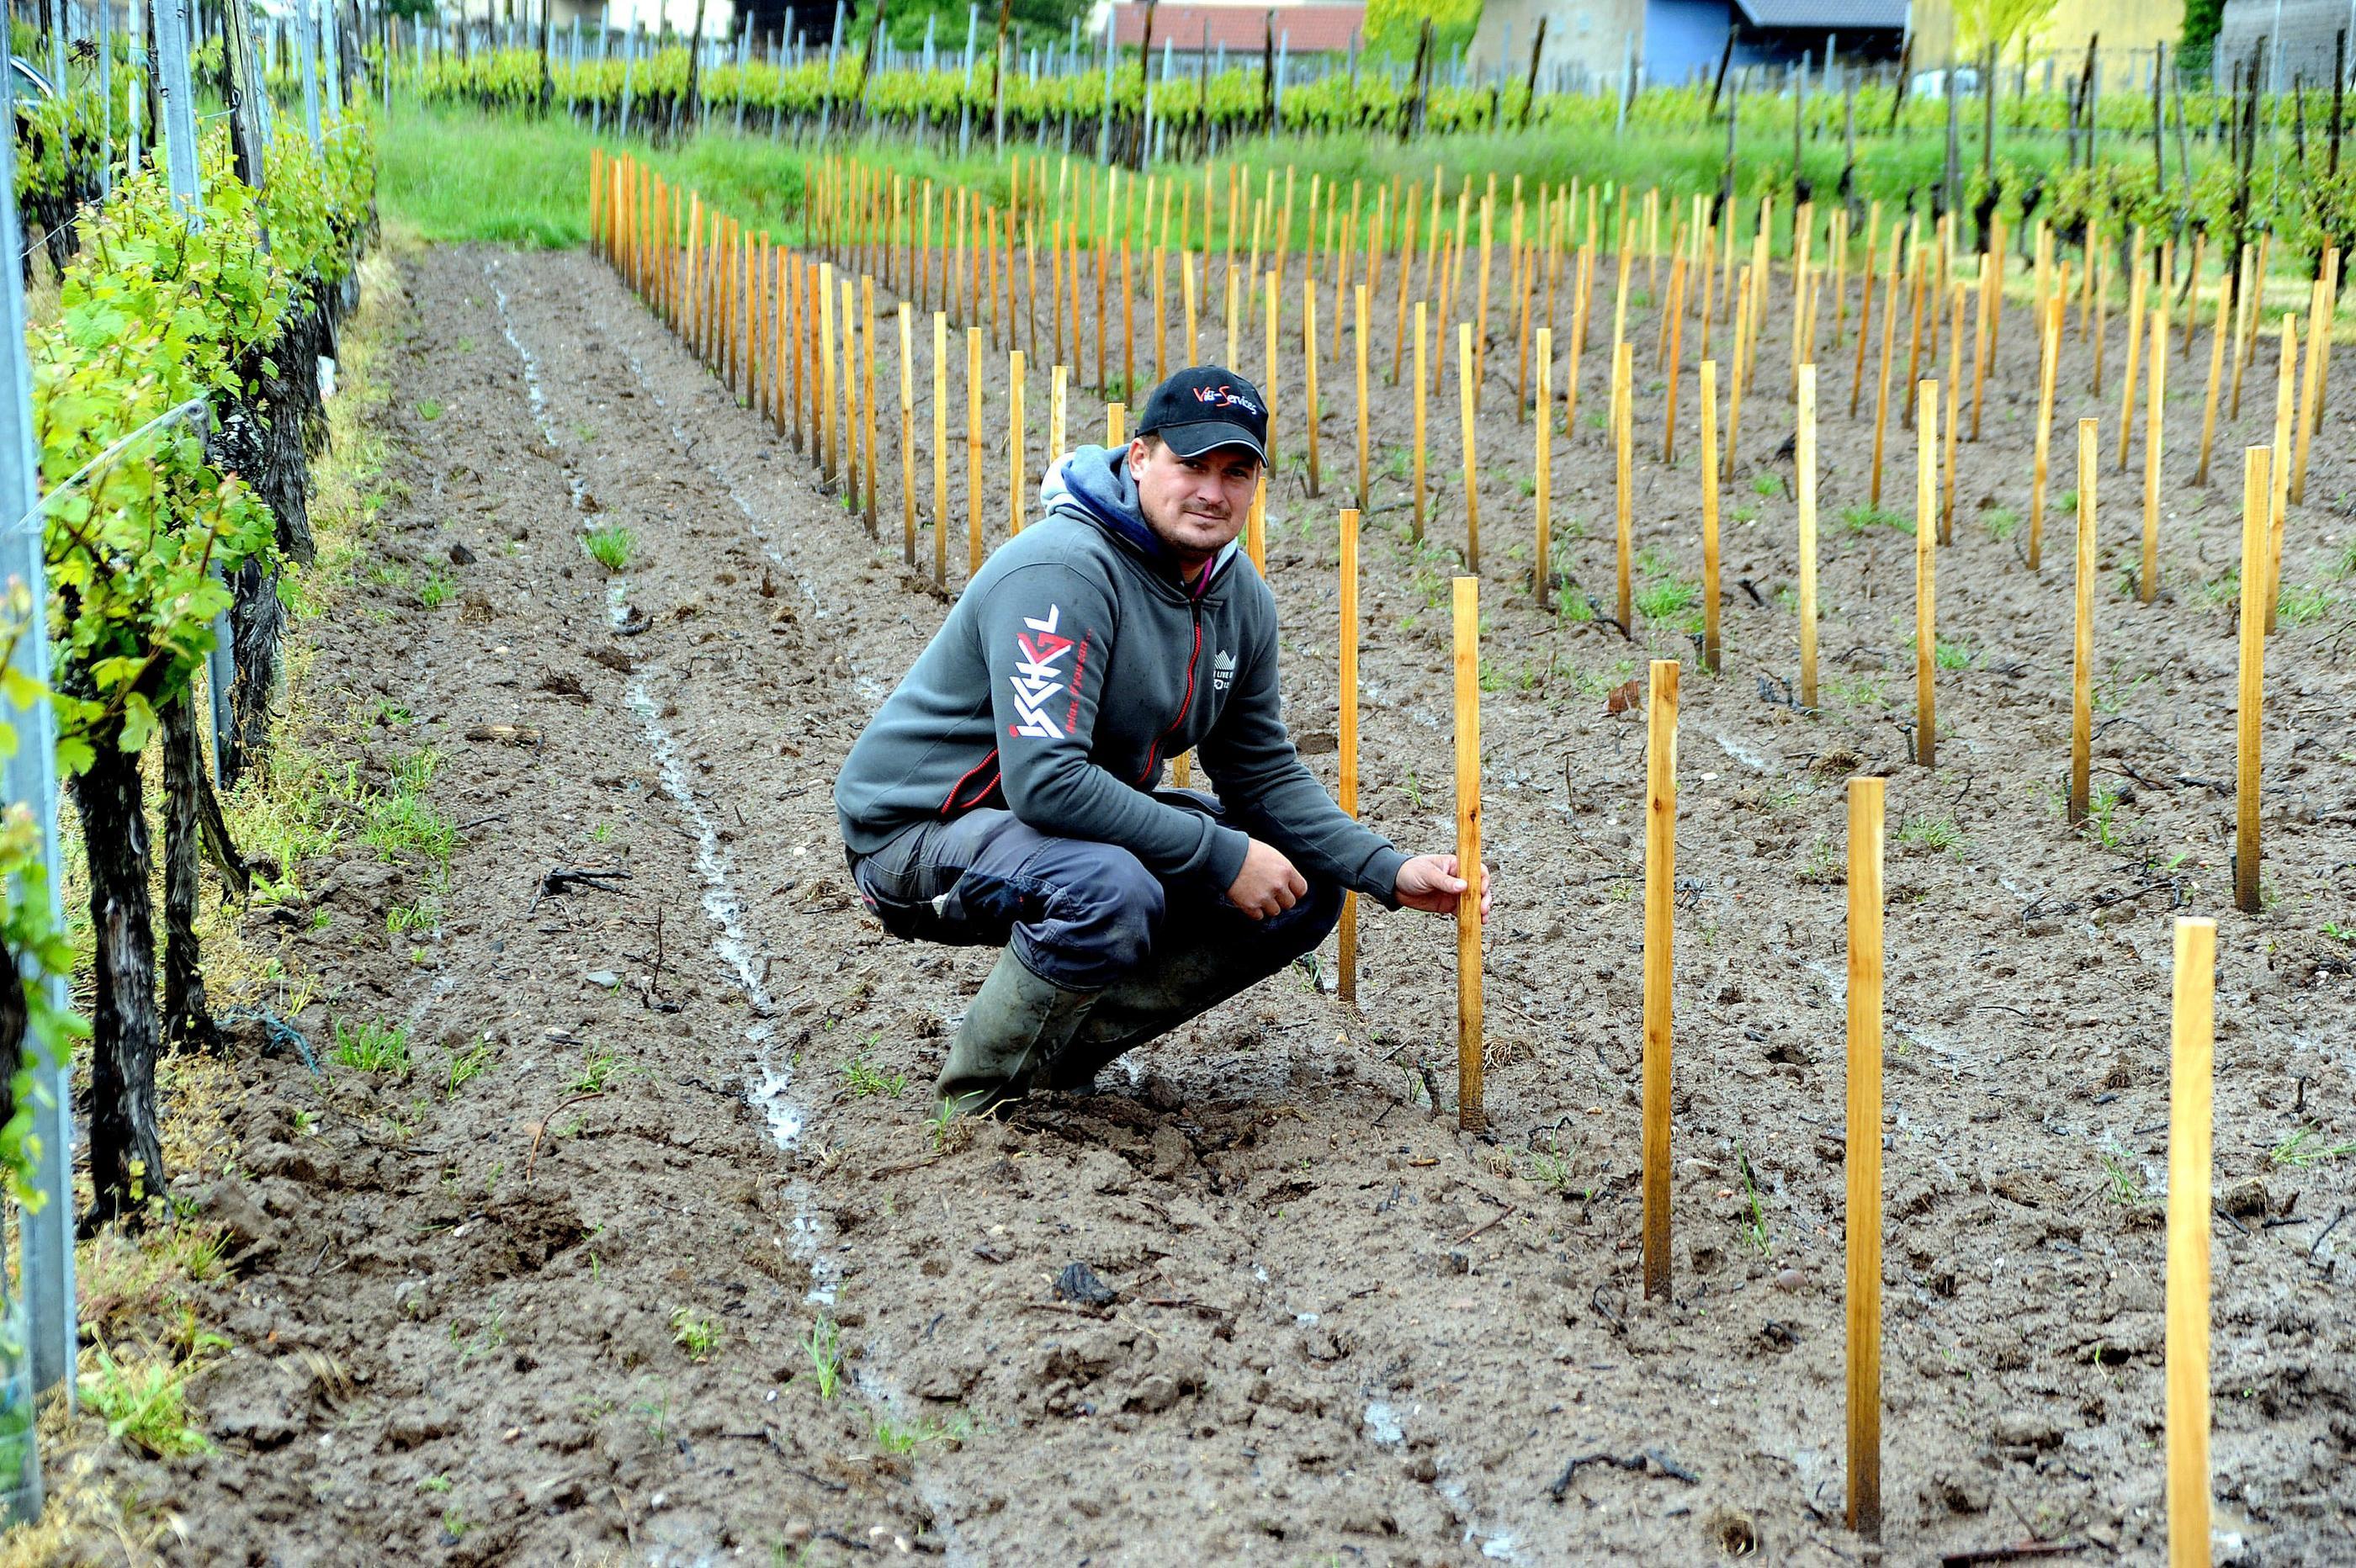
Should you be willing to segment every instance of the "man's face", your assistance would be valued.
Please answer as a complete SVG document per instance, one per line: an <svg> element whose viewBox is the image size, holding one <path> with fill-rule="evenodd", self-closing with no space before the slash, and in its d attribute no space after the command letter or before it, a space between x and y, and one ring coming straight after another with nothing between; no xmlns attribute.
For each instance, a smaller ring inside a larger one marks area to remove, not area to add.
<svg viewBox="0 0 2356 1568"><path fill-rule="evenodd" d="M1149 527L1185 564L1199 564L1235 539L1246 522L1262 468L1259 460L1245 446L1220 447L1194 457L1181 457L1163 443L1141 437L1131 442L1129 455L1130 468L1139 488L1141 508Z"/></svg>

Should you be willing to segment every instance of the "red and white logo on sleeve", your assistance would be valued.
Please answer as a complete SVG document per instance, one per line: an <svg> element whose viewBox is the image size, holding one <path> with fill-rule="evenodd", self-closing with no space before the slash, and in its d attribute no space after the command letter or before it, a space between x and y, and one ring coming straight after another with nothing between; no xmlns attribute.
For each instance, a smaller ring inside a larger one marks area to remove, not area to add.
<svg viewBox="0 0 2356 1568"><path fill-rule="evenodd" d="M1067 672L1066 666L1076 641L1059 633L1060 607L1052 604L1044 617L1024 617L1025 631L1017 634L1019 658L1011 680L1013 705L1018 721L1009 731L1016 738L1065 739L1071 715L1068 711L1061 724L1048 710L1053 699L1069 688L1076 691L1072 708L1076 709L1076 669Z"/></svg>

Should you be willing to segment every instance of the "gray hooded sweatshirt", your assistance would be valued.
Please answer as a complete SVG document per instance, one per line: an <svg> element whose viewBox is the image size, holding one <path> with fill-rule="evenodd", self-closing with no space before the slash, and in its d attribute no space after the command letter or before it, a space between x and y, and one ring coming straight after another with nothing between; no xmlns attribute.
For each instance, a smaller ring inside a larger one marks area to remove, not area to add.
<svg viewBox="0 0 2356 1568"><path fill-rule="evenodd" d="M929 645L854 744L839 774L834 795L846 843L855 855L873 854L912 825L1001 807L1041 833L1123 847L1164 881L1222 895L1241 870L1247 833L1152 795L1168 759L1193 749L1231 818L1242 817L1303 870L1396 907L1395 877L1406 856L1341 810L1298 759L1280 713L1278 624L1271 593L1246 554L1231 542L1190 587L1142 518L1124 449L1082 447L1050 472L1040 490L1044 518L992 552Z"/></svg>

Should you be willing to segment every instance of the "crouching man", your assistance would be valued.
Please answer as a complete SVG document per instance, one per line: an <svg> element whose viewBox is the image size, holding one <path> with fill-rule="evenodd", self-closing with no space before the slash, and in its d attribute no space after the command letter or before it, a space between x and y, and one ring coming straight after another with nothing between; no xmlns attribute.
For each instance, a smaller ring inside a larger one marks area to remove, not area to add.
<svg viewBox="0 0 2356 1568"><path fill-rule="evenodd" d="M1154 390L1126 450L1083 447L1058 464L1042 485L1043 518L996 550L850 752L834 792L852 873L865 904L900 938L1004 948L958 1031L937 1088L951 1111L978 1112L1038 1086L1084 1088L1102 1066L1313 951L1336 923L1345 891L1425 912L1452 915L1467 886L1451 854L1408 856L1341 811L1298 759L1280 713L1277 618L1270 591L1237 544L1265 463L1266 413L1257 389L1224 368L1182 370ZM1158 788L1167 761L1192 749L1216 794Z"/></svg>

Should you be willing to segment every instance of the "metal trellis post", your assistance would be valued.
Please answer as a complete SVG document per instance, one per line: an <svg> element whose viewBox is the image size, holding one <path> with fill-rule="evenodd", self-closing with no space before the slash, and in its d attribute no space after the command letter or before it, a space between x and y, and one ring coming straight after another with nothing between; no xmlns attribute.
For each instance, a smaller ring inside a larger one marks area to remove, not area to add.
<svg viewBox="0 0 2356 1568"><path fill-rule="evenodd" d="M21 1263L30 1366L20 1470L0 1480L10 1487L25 1517L37 1516L42 1502L37 1451L30 1423L29 1396L64 1381L70 1403L78 1343L71 1179L73 1147L68 1052L32 1050L27 1040L35 1123L39 1147L33 1176L41 1208L21 1216ZM0 575L22 583L28 596L27 621L13 655L16 667L45 690L50 675L41 528L37 515L39 475L33 429L22 273L14 266L0 269L0 329L10 347L0 388L0 511L9 521L0 539ZM23 802L36 816L50 898L55 901L61 887L54 715L45 697L9 715L16 732L16 751L5 764L5 780L9 803ZM24 239L15 197L14 138L0 140L0 245L20 254ZM49 1007L62 1012L68 1001L64 976L45 979Z"/></svg>

